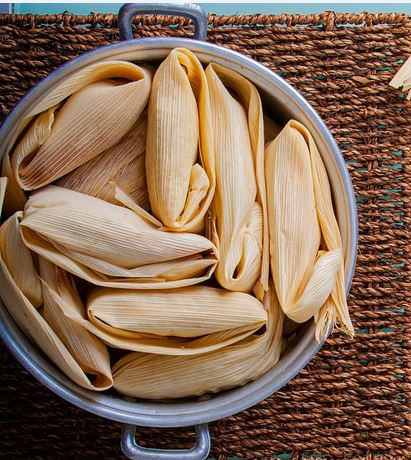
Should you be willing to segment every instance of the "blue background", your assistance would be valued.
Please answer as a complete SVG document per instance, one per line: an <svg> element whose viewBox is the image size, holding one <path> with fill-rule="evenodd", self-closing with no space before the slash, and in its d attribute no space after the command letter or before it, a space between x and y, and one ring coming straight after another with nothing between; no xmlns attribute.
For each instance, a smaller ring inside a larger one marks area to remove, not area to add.
<svg viewBox="0 0 411 460"><path fill-rule="evenodd" d="M328 10L332 10L338 12L361 12L366 11L374 13L379 12L403 12L411 15L411 3L387 3L382 4L360 3L355 4L345 3L313 3L309 4L287 3L246 3L242 4L238 3L231 4L225 3L213 3L201 4L206 11L219 14L252 13L281 14L279 13L297 13L301 14L316 13ZM35 4L21 3L16 4L10 4L9 8L10 12L21 13L34 13L43 14L60 13L66 11L75 14L88 14L91 12L112 12L117 13L122 3L95 3L39 3ZM0 11L6 12L7 4L0 4Z"/></svg>

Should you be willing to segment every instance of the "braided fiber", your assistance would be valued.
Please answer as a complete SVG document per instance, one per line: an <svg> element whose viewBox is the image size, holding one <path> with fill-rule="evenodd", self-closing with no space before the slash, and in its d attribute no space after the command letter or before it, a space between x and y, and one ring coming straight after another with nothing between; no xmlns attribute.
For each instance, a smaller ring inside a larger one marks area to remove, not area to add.
<svg viewBox="0 0 411 460"><path fill-rule="evenodd" d="M408 16L397 14L337 14L326 12L320 15L295 15L209 16L209 41L241 52L279 73L305 96L327 123L345 156L358 199L360 234L358 263L349 302L357 335L352 341L336 332L302 372L278 393L249 410L211 425L214 458L222 460L232 455L247 458L279 458L302 459L313 454L322 459L410 459L410 391L411 365L410 246L411 146L411 105L400 92L388 87L388 83L405 58L411 55L411 24ZM0 458L73 458L98 459L121 458L119 443L121 426L77 409L49 392L23 370L2 346ZM0 117L4 117L30 88L53 69L81 53L118 40L117 17L113 14L81 16L63 14L50 16L20 15L0 15ZM135 17L135 36L188 36L193 32L186 20L160 16ZM194 437L191 429L165 430L138 428L137 435L141 445L161 447L191 447Z"/></svg>

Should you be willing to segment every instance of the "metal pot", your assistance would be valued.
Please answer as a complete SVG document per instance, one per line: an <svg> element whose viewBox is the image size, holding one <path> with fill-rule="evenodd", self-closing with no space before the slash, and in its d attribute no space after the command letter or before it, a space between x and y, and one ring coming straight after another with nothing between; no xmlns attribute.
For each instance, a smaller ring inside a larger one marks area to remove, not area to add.
<svg viewBox="0 0 411 460"><path fill-rule="evenodd" d="M57 84L74 72L95 62L110 58L144 62L162 60L174 47L184 47L192 50L203 63L213 61L234 69L254 83L260 91L265 108L272 111L276 118L284 121L293 118L303 123L312 133L323 159L330 179L337 216L342 235L345 254L346 286L348 291L353 275L357 246L357 220L355 200L351 181L342 156L332 136L318 115L300 94L273 72L249 58L230 50L206 42L207 18L203 10L195 5L178 5L148 4L144 5L123 5L119 15L119 25L122 42L107 46L85 54L62 66L41 82L19 103L6 120L0 132L0 159L14 141L19 123L37 102ZM278 390L296 375L318 351L322 344L317 342L314 336L315 326L311 321L300 328L295 339L289 346L275 367L258 379L241 387L210 396L166 403L131 400L114 393L103 394L83 389L67 378L39 351L34 347L16 325L1 302L0 307L1 326L0 334L6 345L19 362L35 377L51 390L69 402L95 414L124 424L121 445L125 454L134 459L182 459L199 460L207 457L210 449L210 437L206 423L237 413L254 405ZM134 15L143 13L157 13L187 16L195 21L195 39L155 38L132 39L131 20ZM135 440L135 425L157 427L196 426L197 440L195 447L188 450L170 450L148 449L138 446Z"/></svg>

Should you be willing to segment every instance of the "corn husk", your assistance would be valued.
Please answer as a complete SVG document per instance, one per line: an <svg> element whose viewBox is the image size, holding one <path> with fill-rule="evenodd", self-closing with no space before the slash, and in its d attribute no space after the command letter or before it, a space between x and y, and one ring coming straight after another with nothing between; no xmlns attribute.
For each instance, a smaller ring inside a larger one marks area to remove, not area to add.
<svg viewBox="0 0 411 460"><path fill-rule="evenodd" d="M70 276L65 272L43 258L39 257L39 270L43 285L44 304L41 313L44 318L85 373L91 376L95 376L94 386L106 389L112 386L112 379L110 363L110 358L106 346L96 337L84 328L72 320L65 316L59 305L50 294L49 289L55 289L62 284L68 284L67 292L72 296L73 305L77 307L80 313L84 310L76 288Z"/></svg>
<svg viewBox="0 0 411 460"><path fill-rule="evenodd" d="M213 393L242 385L257 378L269 370L277 363L284 348L284 341L282 336L283 320L283 314L276 299L274 290L270 289L265 295L264 301L268 315L268 323L266 331L261 335L252 335L238 343L210 353L193 356L155 356L143 353L132 353L119 360L113 367L114 386L117 391L127 396L150 399L167 399L201 395L205 393Z"/></svg>
<svg viewBox="0 0 411 460"><path fill-rule="evenodd" d="M0 227L0 249L3 261L7 268L17 287L32 305L37 308L41 306L43 302L42 289L41 284L33 255L27 247L22 243L19 225L23 212L17 212L8 218Z"/></svg>
<svg viewBox="0 0 411 460"><path fill-rule="evenodd" d="M259 277L263 288L267 290L268 274L268 259L267 230L264 225L266 213L264 175L264 134L262 108L258 91L248 80L231 70L216 64L210 64L206 70L207 81L209 86L211 113L215 153L216 177L216 190L212 208L214 224L212 228L212 239L218 248L220 255L220 261L217 266L215 276L221 286L227 289L246 292L250 291ZM239 100L230 94L230 90L235 92Z"/></svg>
<svg viewBox="0 0 411 460"><path fill-rule="evenodd" d="M32 250L56 265L96 285L129 289L164 289L196 284L209 278L213 271L217 261L217 253L212 243L203 236L185 233L177 234L159 230L151 223L132 211L88 195L55 186L49 186L31 195L27 203L20 226L23 239L26 245Z"/></svg>
<svg viewBox="0 0 411 460"><path fill-rule="evenodd" d="M136 122L148 102L151 84L151 72L147 69L123 61L108 61L90 66L87 73L83 71L67 79L54 91L45 96L40 105L44 110L33 121L15 148L11 158L11 168L13 177L23 190L35 190L63 176L118 143ZM26 123L30 116L21 123ZM60 101L69 96L65 102Z"/></svg>
<svg viewBox="0 0 411 460"><path fill-rule="evenodd" d="M265 113L264 114L263 118L264 124L264 143L266 144L269 142L273 141L277 135L281 132L281 125L270 116Z"/></svg>
<svg viewBox="0 0 411 460"><path fill-rule="evenodd" d="M261 323L248 324L240 327L208 334L197 338L169 337L156 334L138 333L111 327L103 324L101 321L95 324L88 320L84 313L84 308L73 301L78 301L78 296L73 295L71 286L73 283L66 282L58 284L54 289L49 288L48 292L54 300L66 317L78 324L89 331L105 343L115 348L154 354L169 355L191 355L205 353L225 347L242 340L255 332L261 327Z"/></svg>
<svg viewBox="0 0 411 460"><path fill-rule="evenodd" d="M409 57L399 70L392 79L389 84L391 86L395 88L402 88L404 92L408 91L407 98L409 101L411 98L411 57Z"/></svg>
<svg viewBox="0 0 411 460"><path fill-rule="evenodd" d="M254 297L248 294L233 292L206 286L194 286L178 289L158 291L125 290L98 288L94 290L89 294L87 302L87 313L91 322L108 331L118 330L154 334L162 336L191 337L197 337L212 333L249 325L253 327L258 324L262 326L266 323L267 315L263 305Z"/></svg>
<svg viewBox="0 0 411 460"><path fill-rule="evenodd" d="M176 47L160 65L154 76L148 109L148 121L146 159L147 183L152 212L168 229L175 231L184 231L197 232L203 227L205 214L210 204L214 191L215 185L213 155L209 119L208 91L204 71L199 61L191 51Z"/></svg>
<svg viewBox="0 0 411 460"><path fill-rule="evenodd" d="M317 323L316 335L318 340L327 332L335 319L343 330L351 334L353 330L346 302L342 242L333 207L329 182L325 168L312 136L302 124L291 120L266 150L266 161L265 165L270 236L271 269L275 287L282 309L289 318L298 323L302 323L314 316Z"/></svg>
<svg viewBox="0 0 411 460"><path fill-rule="evenodd" d="M5 217L9 217L13 214L18 211L22 211L24 207L27 200L25 194L17 182L13 175L9 155L5 154L3 158L2 166L1 171L1 175L8 180L7 192L5 195L3 205L3 214Z"/></svg>
<svg viewBox="0 0 411 460"><path fill-rule="evenodd" d="M2 293L2 298L10 314L16 323L23 331L49 358L54 364L72 380L79 385L84 388L95 390L103 390L111 387L111 374L109 366L108 369L109 375L100 378L98 377L93 381L89 378L81 367L58 336L24 294L14 280L3 258L2 252L0 255L0 289ZM14 233L15 229L14 225L9 225L2 229L4 239L8 237L8 232L10 232L10 237L16 247L16 254L24 253L18 246L24 245L22 241L17 239ZM7 180L6 178L0 178L0 185L1 197L3 198ZM14 222L17 218L12 217L10 222Z"/></svg>
<svg viewBox="0 0 411 460"><path fill-rule="evenodd" d="M140 206L144 209L148 209L149 205L145 169L145 152L147 117L144 112L137 122L126 135L114 147L110 148L100 155L94 158L57 181L57 185L102 199L115 204L119 204L115 197L114 183L126 193Z"/></svg>

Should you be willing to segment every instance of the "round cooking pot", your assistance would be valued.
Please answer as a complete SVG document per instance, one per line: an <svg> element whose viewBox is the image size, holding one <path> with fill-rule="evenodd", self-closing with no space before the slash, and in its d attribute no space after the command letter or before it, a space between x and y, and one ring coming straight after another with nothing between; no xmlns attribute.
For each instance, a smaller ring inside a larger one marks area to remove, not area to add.
<svg viewBox="0 0 411 460"><path fill-rule="evenodd" d="M347 292L353 276L357 245L357 220L355 200L351 181L342 156L332 136L318 115L302 96L280 77L262 65L236 52L206 42L207 20L205 12L197 5L129 4L122 7L119 14L119 26L122 42L99 48L83 55L63 65L38 84L15 108L5 121L0 132L0 160L15 140L19 123L38 102L59 83L72 74L95 62L110 59L146 62L161 61L174 47L184 47L195 53L203 64L213 61L233 69L254 83L260 91L264 106L278 120L284 122L292 118L304 124L312 134L325 164L331 185L338 222L341 231L345 257ZM210 449L210 437L206 423L237 413L254 405L277 391L295 376L319 350L323 343L315 340L315 326L312 321L301 326L295 338L288 346L277 365L258 379L241 387L215 394L183 401L157 402L130 399L115 393L98 393L81 388L67 377L38 350L30 342L12 320L3 303L0 303L0 334L6 345L19 362L35 377L53 392L75 405L95 414L124 424L121 445L125 454L132 459L183 459L197 460L206 458ZM152 13L178 15L192 18L195 26L195 39L165 38L153 38L133 39L131 24L132 16L144 13ZM154 427L177 427L195 425L197 436L196 445L188 450L171 450L149 449L138 446L135 439L135 425Z"/></svg>

